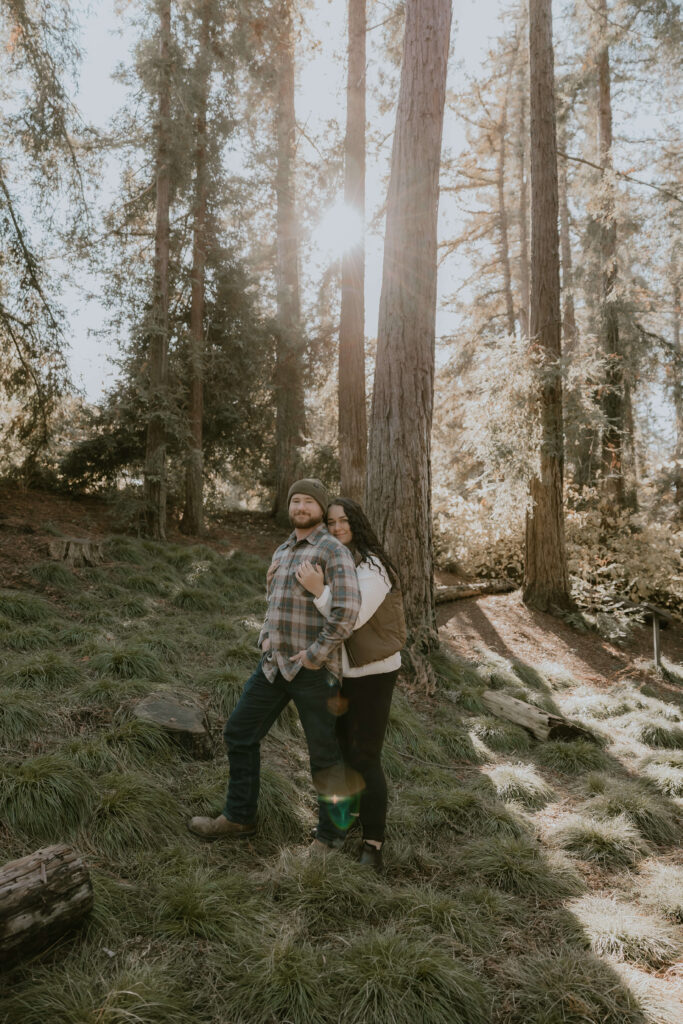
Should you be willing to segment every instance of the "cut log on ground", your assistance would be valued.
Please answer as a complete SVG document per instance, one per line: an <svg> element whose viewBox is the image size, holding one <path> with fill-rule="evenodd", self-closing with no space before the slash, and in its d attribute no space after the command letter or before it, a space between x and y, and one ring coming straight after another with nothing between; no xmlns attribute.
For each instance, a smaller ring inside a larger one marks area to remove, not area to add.
<svg viewBox="0 0 683 1024"><path fill-rule="evenodd" d="M478 582L458 584L449 586L437 587L435 593L435 602L439 604L472 597L490 594L508 593L518 589L518 584L508 580L496 579Z"/></svg>
<svg viewBox="0 0 683 1024"><path fill-rule="evenodd" d="M81 923L93 907L93 890L88 871L80 857L70 847L55 844L0 867L0 965L7 967L44 949Z"/></svg>
<svg viewBox="0 0 683 1024"><path fill-rule="evenodd" d="M62 561L68 566L74 568L86 566L98 566L104 562L103 544L86 539L82 540L76 539L55 539L48 542L49 555L56 560Z"/></svg>
<svg viewBox="0 0 683 1024"><path fill-rule="evenodd" d="M535 738L542 741L553 740L568 740L583 739L595 743L597 739L590 731L581 726L503 693L497 691L487 690L482 695L483 702L491 713L521 726L531 732Z"/></svg>

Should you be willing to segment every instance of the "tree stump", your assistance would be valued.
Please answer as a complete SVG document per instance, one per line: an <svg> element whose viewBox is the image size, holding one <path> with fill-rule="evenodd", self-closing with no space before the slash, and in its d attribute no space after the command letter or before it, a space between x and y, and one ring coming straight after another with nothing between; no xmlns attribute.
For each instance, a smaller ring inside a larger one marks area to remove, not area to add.
<svg viewBox="0 0 683 1024"><path fill-rule="evenodd" d="M180 694L164 693L153 693L140 702L133 710L133 714L140 719L157 725L164 729L193 757L197 759L211 758L214 752L208 725L203 709L191 699Z"/></svg>
<svg viewBox="0 0 683 1024"><path fill-rule="evenodd" d="M0 965L10 966L19 960L38 952L81 923L93 907L93 890L88 871L81 859L73 850L64 845L55 845L38 851L0 867Z"/></svg>
<svg viewBox="0 0 683 1024"><path fill-rule="evenodd" d="M533 734L535 738L542 741L583 739L595 743L596 739L592 733L581 726L508 695L497 691L486 690L482 696L482 701L492 714L522 726Z"/></svg>
<svg viewBox="0 0 683 1024"><path fill-rule="evenodd" d="M65 562L67 566L74 568L86 566L98 566L104 562L103 544L87 539L82 540L76 539L55 539L49 541L48 548L50 556L54 559Z"/></svg>

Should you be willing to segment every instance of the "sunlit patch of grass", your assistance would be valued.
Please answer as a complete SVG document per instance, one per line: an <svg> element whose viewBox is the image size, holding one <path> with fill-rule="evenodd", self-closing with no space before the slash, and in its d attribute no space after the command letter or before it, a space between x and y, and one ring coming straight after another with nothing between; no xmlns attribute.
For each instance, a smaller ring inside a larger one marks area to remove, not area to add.
<svg viewBox="0 0 683 1024"><path fill-rule="evenodd" d="M202 612L214 612L219 610L223 603L221 596L214 590L197 587L181 587L172 599L172 604L177 607L189 612L195 611Z"/></svg>
<svg viewBox="0 0 683 1024"><path fill-rule="evenodd" d="M361 1021L371 1021L375 1024L414 1024L419 1021L429 1024L491 1024L491 997L483 980L451 953L449 945L438 938L404 934L401 929L364 932L344 948L333 971L337 1015L335 1019L344 1024Z"/></svg>
<svg viewBox="0 0 683 1024"><path fill-rule="evenodd" d="M0 700L0 744L13 746L29 737L49 732L57 723L57 714L50 710L48 705L36 695L21 688L8 688L4 688Z"/></svg>
<svg viewBox="0 0 683 1024"><path fill-rule="evenodd" d="M54 644L54 637L53 633L41 626L23 624L2 616L0 620L0 648L19 652L42 650Z"/></svg>
<svg viewBox="0 0 683 1024"><path fill-rule="evenodd" d="M523 825L499 802L487 799L474 790L456 785L447 791L431 788L411 789L403 792L395 817L405 835L424 833L430 837L440 832L471 836L497 836L520 837L525 833Z"/></svg>
<svg viewBox="0 0 683 1024"><path fill-rule="evenodd" d="M549 661L544 661L539 666L539 671L544 678L554 690L562 691L576 686L576 680L572 674L561 663Z"/></svg>
<svg viewBox="0 0 683 1024"><path fill-rule="evenodd" d="M166 788L140 773L108 773L97 780L98 799L89 826L89 835L99 851L109 856L117 857L132 849L158 848L166 846L170 838L181 831L182 819L180 810Z"/></svg>
<svg viewBox="0 0 683 1024"><path fill-rule="evenodd" d="M551 844L586 861L592 862L601 867L625 867L633 865L646 854L648 849L639 832L629 820L624 816L601 820L576 814L568 816L552 829L548 837Z"/></svg>
<svg viewBox="0 0 683 1024"><path fill-rule="evenodd" d="M0 1001L0 1011L8 1015L2 1019L23 1024L139 1024L191 1024L197 1017L190 1012L186 996L177 976L177 964L164 970L158 964L138 966L130 970L101 968L83 957L83 963L69 963L58 969L51 963L32 967L30 987L24 989L21 985L5 1000Z"/></svg>
<svg viewBox="0 0 683 1024"><path fill-rule="evenodd" d="M636 736L640 742L650 747L683 750L683 727L672 725L668 725L659 720L652 718L636 727Z"/></svg>
<svg viewBox="0 0 683 1024"><path fill-rule="evenodd" d="M59 562L48 560L36 564L30 568L31 576L40 584L52 586L67 590L73 589L77 583L76 577L66 566Z"/></svg>
<svg viewBox="0 0 683 1024"><path fill-rule="evenodd" d="M496 766L487 770L487 774L495 787L498 797L505 801L516 801L533 810L539 809L553 799L554 793L552 789L531 766L521 764Z"/></svg>
<svg viewBox="0 0 683 1024"><path fill-rule="evenodd" d="M683 867L675 864L658 862L653 860L647 863L643 868L638 880L638 892L640 896L648 905L653 907L668 920L677 924L683 924Z"/></svg>
<svg viewBox="0 0 683 1024"><path fill-rule="evenodd" d="M660 845L668 845L680 840L682 832L681 816L674 804L664 800L654 792L652 787L639 781L632 781L608 779L605 784L603 792L593 797L586 806L590 813L599 818L607 819L625 816L645 839Z"/></svg>
<svg viewBox="0 0 683 1024"><path fill-rule="evenodd" d="M654 764L649 764L642 768L643 774L652 782L659 792L668 797L679 797L683 796L683 768L679 768L668 765Z"/></svg>
<svg viewBox="0 0 683 1024"><path fill-rule="evenodd" d="M528 733L521 727L516 724L487 715L475 719L472 724L472 728L476 736L491 750L498 753L512 753L528 751L531 747L531 739Z"/></svg>
<svg viewBox="0 0 683 1024"><path fill-rule="evenodd" d="M505 1018L510 1024L645 1024L641 1007L627 986L621 983L613 970L592 955L580 952L576 948L560 949L556 951L517 956L510 959L505 966L505 989L508 995L510 1011Z"/></svg>
<svg viewBox="0 0 683 1024"><path fill-rule="evenodd" d="M0 614L16 622L25 623L45 623L54 617L54 612L48 603L35 595L16 591L0 590Z"/></svg>
<svg viewBox="0 0 683 1024"><path fill-rule="evenodd" d="M482 715L486 713L486 707L482 699L482 695L487 686L483 683L477 686L475 685L465 685L453 690L447 691L446 695L451 699L456 706L472 714Z"/></svg>
<svg viewBox="0 0 683 1024"><path fill-rule="evenodd" d="M510 838L502 836L493 836L487 839L478 839L468 843L455 853L455 867L490 886L496 886L504 891L539 900L558 900L581 893L585 885L579 875L567 864L546 853L536 844L525 838Z"/></svg>
<svg viewBox="0 0 683 1024"><path fill-rule="evenodd" d="M591 719L602 720L620 717L633 711L635 705L627 699L588 692L583 692L563 701L563 709L567 715L577 715Z"/></svg>
<svg viewBox="0 0 683 1024"><path fill-rule="evenodd" d="M93 802L94 792L91 781L81 769L61 753L50 753L28 759L17 765L7 765L2 768L0 795L0 817L10 827L35 840L44 841L62 841L72 836L87 814Z"/></svg>
<svg viewBox="0 0 683 1024"><path fill-rule="evenodd" d="M585 772L605 769L610 765L609 756L597 745L585 740L574 740L569 742L557 741L548 741L538 745L535 755L537 762L542 766L562 774L571 775L578 775Z"/></svg>
<svg viewBox="0 0 683 1024"><path fill-rule="evenodd" d="M536 668L524 662L515 660L510 664L515 675L528 687L533 690L540 691L546 691L548 688L548 682Z"/></svg>
<svg viewBox="0 0 683 1024"><path fill-rule="evenodd" d="M157 656L151 648L141 644L125 644L113 645L101 648L90 658L89 667L94 675L127 679L140 678L147 678L151 680L162 680L164 676L164 670Z"/></svg>
<svg viewBox="0 0 683 1024"><path fill-rule="evenodd" d="M69 658L58 652L48 651L20 659L13 660L0 670L0 682L5 684L28 687L65 688L78 684L82 677L82 671Z"/></svg>
<svg viewBox="0 0 683 1024"><path fill-rule="evenodd" d="M590 936L592 949L598 955L606 955L618 960L625 960L635 964L656 969L675 961L681 948L680 944L672 927L612 898L589 895L572 904L570 909L578 918Z"/></svg>

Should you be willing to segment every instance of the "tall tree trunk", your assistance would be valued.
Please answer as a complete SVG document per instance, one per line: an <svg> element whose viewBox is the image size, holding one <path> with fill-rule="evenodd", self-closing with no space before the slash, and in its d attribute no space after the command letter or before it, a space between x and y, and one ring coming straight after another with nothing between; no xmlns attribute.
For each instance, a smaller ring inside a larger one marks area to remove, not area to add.
<svg viewBox="0 0 683 1024"><path fill-rule="evenodd" d="M342 262L341 305L339 347L339 444L342 493L360 502L364 500L366 468L367 434L365 382L364 331L365 302L364 298L365 252L363 236L355 245L343 253ZM349 22L346 138L345 143L345 201L364 221L365 209L366 56L366 0L349 0L348 13Z"/></svg>
<svg viewBox="0 0 683 1024"><path fill-rule="evenodd" d="M519 220L520 240L519 273L520 300L519 321L523 337L529 337L529 249L528 230L529 214L528 183L526 169L526 152L529 138L526 111L526 94L527 84L523 76L524 64L520 63L519 103L518 146L517 152L518 156Z"/></svg>
<svg viewBox="0 0 683 1024"><path fill-rule="evenodd" d="M451 16L451 0L407 0L402 70L389 185L376 367L371 418L368 470L368 510L380 536L399 569L404 593L408 626L413 634L435 629L431 508L431 431L433 410L439 174Z"/></svg>
<svg viewBox="0 0 683 1024"><path fill-rule="evenodd" d="M497 187L498 201L499 257L502 266L505 302L506 308L506 325L509 336L515 334L515 318L509 250L507 205L505 192L506 180L506 147L510 78L512 71L512 66L505 85L504 97L502 102L498 133Z"/></svg>
<svg viewBox="0 0 683 1024"><path fill-rule="evenodd" d="M602 43L597 54L598 86L598 140L599 162L603 169L602 193L603 203L600 219L600 253L602 265L602 297L600 311L600 336L605 365L605 377L602 395L602 408L605 420L602 444L603 485L606 497L621 508L625 499L623 464L624 432L623 381L623 359L620 347L618 313L616 297L617 275L617 236L614 185L612 178L612 116L609 48L606 41L608 32L607 0L597 0L598 29Z"/></svg>
<svg viewBox="0 0 683 1024"><path fill-rule="evenodd" d="M203 0L201 10L198 67L198 94L195 124L195 196L193 246L193 264L191 278L190 344L189 365L189 446L186 463L186 501L181 527L184 533L199 537L204 531L203 510L203 391L205 274L207 242L207 127L206 122L209 84L210 60L210 1Z"/></svg>
<svg viewBox="0 0 683 1024"><path fill-rule="evenodd" d="M299 263L299 245L295 195L295 150L296 144L294 39L291 0L282 0L278 6L277 79L276 131L277 136L276 204L277 290L277 342L275 376L276 427L275 432L275 490L274 513L283 523L287 518L287 495L290 485L302 472L301 450L305 432L303 373L303 338L300 317Z"/></svg>
<svg viewBox="0 0 683 1024"><path fill-rule="evenodd" d="M561 367L557 152L556 142L551 0L529 0L531 215L532 248L531 253L530 340L538 348L542 363L539 373L539 400L541 423L540 473L530 481L532 507L527 516L523 597L526 603L542 610L570 605L566 558L563 509L563 425Z"/></svg>
<svg viewBox="0 0 683 1024"><path fill-rule="evenodd" d="M171 35L171 0L159 0L159 96L156 162L156 212L154 286L149 354L149 414L144 472L145 513L147 533L154 539L165 540L166 500L166 433L164 412L168 395L169 281L169 257L170 237L169 218L170 196L171 68L170 57Z"/></svg>
<svg viewBox="0 0 683 1024"><path fill-rule="evenodd" d="M673 392L676 427L676 441L675 456L676 464L674 485L675 489L675 500L681 515L683 515L683 350L681 346L681 290L678 269L674 255L673 268L673 302L672 325L673 357Z"/></svg>

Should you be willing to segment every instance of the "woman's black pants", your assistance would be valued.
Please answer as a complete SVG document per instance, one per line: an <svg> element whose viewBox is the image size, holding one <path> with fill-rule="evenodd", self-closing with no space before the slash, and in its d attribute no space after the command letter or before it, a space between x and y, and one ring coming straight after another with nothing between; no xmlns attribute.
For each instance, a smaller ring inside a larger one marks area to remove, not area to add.
<svg viewBox="0 0 683 1024"><path fill-rule="evenodd" d="M396 671L358 677L347 677L342 680L341 696L348 704L347 711L337 719L337 733L345 763L362 775L365 785L360 801L360 819L364 840L384 841L384 836L388 798L386 780L381 761L381 752L388 722L392 696L398 674Z"/></svg>

